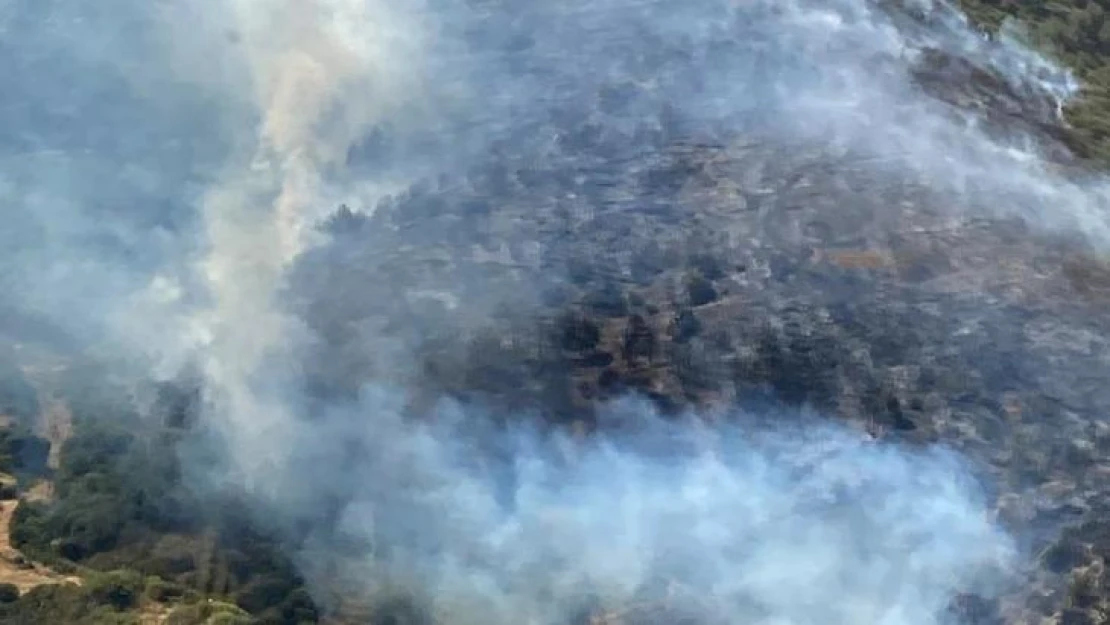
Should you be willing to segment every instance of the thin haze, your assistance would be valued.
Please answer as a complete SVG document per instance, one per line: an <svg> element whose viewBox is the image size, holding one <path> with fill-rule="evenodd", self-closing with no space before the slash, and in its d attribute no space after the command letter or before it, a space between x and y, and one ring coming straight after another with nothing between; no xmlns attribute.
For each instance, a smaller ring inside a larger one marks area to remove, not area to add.
<svg viewBox="0 0 1110 625"><path fill-rule="evenodd" d="M629 138L675 114L696 134L827 140L896 161L954 196L953 210L1011 211L1048 230L1079 231L1098 245L1110 244L1104 185L1075 184L1050 171L1022 136L1000 140L921 94L909 76L923 46L935 46L994 68L1015 86L1059 101L1075 90L1069 76L1019 46L988 44L946 8L920 3L935 19L898 25L865 0L575 1L545 5L517 1L230 0L201 9L126 0L81 7L61 2L0 1L0 66L7 68L0 100L0 194L8 212L0 274L11 319L44 318L98 354L169 375L185 363L199 364L206 381L206 421L228 449L225 480L254 494L265 511L291 517L327 497L340 511L319 520L301 560L310 576L334 557L336 533L366 547L345 553L344 569L363 592L399 585L422 595L450 621L552 623L567 619L592 592L607 606L663 600L655 578L677 582L678 605L720 622L872 622L913 625L937 622L950 593L970 587L988 593L1009 550L958 463L944 455L862 445L843 432L814 426L804 437L760 430L715 432L712 449L680 447L670 426L652 426L653 434L590 444L572 464L530 435L479 434L466 428L477 409L449 407L435 427L403 423L393 389L368 391L360 402L327 406L307 422L299 358L311 336L281 305L287 271L314 242L314 226L341 202L368 212L382 196L437 172L458 172L503 146L554 159L560 154L559 116L590 115L602 88L635 83L635 93L620 111L599 114L603 133ZM378 167L349 167L348 156L376 132L391 139ZM646 406L619 406L655 422ZM499 449L485 467L475 449ZM325 599L324 576L313 577Z"/></svg>

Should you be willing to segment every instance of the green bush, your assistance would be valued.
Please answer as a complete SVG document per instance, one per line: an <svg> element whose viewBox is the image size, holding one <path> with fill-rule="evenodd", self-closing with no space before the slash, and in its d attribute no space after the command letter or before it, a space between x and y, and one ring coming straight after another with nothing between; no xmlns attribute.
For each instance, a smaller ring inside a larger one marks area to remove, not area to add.
<svg viewBox="0 0 1110 625"><path fill-rule="evenodd" d="M111 619L138 606L143 599L165 603L186 601L199 595L220 597L242 603L252 611L294 615L298 622L314 622L315 609L304 593L297 594L302 583L276 543L258 530L240 502L201 500L182 483L175 453L177 436L127 421L77 419L72 436L65 444L54 480L56 499L49 504L21 502L15 511L11 532L12 543L29 557L61 570L79 567L90 572L84 596L61 596L62 605L83 601L84 611L68 620L41 620L62 624ZM21 613L42 614L41 608L22 606ZM220 513L207 519L203 512L216 510Z"/></svg>
<svg viewBox="0 0 1110 625"><path fill-rule="evenodd" d="M1068 145L1081 156L1110 165L1110 18L1110 0L959 0L959 4L974 24L985 32L997 32L1005 20L1013 20L1022 27L1032 45L1074 71L1083 84L1081 95L1065 109L1065 115L1070 126L1066 138Z"/></svg>
<svg viewBox="0 0 1110 625"><path fill-rule="evenodd" d="M250 625L255 622L249 615L239 614L221 613L211 617L206 621L205 625Z"/></svg>
<svg viewBox="0 0 1110 625"><path fill-rule="evenodd" d="M181 606L173 610L166 619L166 625L252 625L255 621L247 612L232 604L209 600L204 600L197 603Z"/></svg>
<svg viewBox="0 0 1110 625"><path fill-rule="evenodd" d="M20 596L19 589L14 584L6 583L0 583L0 604L6 604L14 602L18 600Z"/></svg>
<svg viewBox="0 0 1110 625"><path fill-rule="evenodd" d="M111 607L103 608L94 602L85 588L72 584L60 584L58 585L44 585L32 589L13 602L0 605L0 621L6 625L42 625L46 624L69 625L118 625L134 623L134 620L118 613Z"/></svg>
<svg viewBox="0 0 1110 625"><path fill-rule="evenodd" d="M253 580L235 595L235 603L245 610L252 613L260 613L272 607L280 605L295 588L293 580L287 577L277 577L273 578L261 576Z"/></svg>
<svg viewBox="0 0 1110 625"><path fill-rule="evenodd" d="M155 576L151 576L146 579L143 592L144 598L150 601L165 603L189 597L191 593L187 588L180 584L167 581Z"/></svg>
<svg viewBox="0 0 1110 625"><path fill-rule="evenodd" d="M46 508L43 504L24 501L18 504L13 514L10 535L10 539L13 545L35 560L49 561L53 555L53 551L50 545L52 539L47 524L47 517Z"/></svg>
<svg viewBox="0 0 1110 625"><path fill-rule="evenodd" d="M170 612L166 619L166 625L202 625L209 616L203 612L203 604L191 604L177 607Z"/></svg>
<svg viewBox="0 0 1110 625"><path fill-rule="evenodd" d="M127 570L118 570L105 573L97 573L89 575L86 580L87 591L92 600L97 604L111 606L118 610L126 610L137 605L141 597L145 585L143 577L137 571Z"/></svg>

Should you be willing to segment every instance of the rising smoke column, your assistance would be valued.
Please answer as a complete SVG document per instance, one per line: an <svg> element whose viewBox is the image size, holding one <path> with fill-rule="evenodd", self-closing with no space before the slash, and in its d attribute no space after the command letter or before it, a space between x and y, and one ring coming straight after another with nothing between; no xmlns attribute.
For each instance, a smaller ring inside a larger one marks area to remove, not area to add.
<svg viewBox="0 0 1110 625"><path fill-rule="evenodd" d="M384 3L351 0L323 1L280 0L265 2L233 1L234 35L246 61L258 118L258 133L248 162L234 162L221 182L205 197L200 209L209 248L200 268L212 305L193 322L200 326L205 344L199 347L217 425L229 438L235 462L261 462L295 443L288 432L294 421L287 392L297 385L294 358L299 329L275 300L289 264L309 245L313 226L333 208L325 177L343 162L353 141L367 133L374 123L388 119L418 96L416 46L420 32ZM252 483L266 467L246 466L241 477Z"/></svg>

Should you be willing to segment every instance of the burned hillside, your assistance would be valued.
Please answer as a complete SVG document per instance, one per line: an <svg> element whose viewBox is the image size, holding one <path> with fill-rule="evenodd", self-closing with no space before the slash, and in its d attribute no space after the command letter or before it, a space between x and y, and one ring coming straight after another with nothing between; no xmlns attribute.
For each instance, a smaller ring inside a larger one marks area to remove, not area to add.
<svg viewBox="0 0 1110 625"><path fill-rule="evenodd" d="M14 565L74 574L83 585L0 590L0 618L19 622L602 624L693 623L960 625L1105 622L1110 605L1110 428L1106 424L1110 283L1110 187L1072 113L1086 85L993 22L987 32L946 2L846 0L574 0L550 6L512 0L393 5L355 0L272 1L194 9L128 2L106 11L13 6L5 53L34 94L75 93L33 113L0 95L0 114L13 140L0 142L0 195L18 208L0 265L0 332L9 382L0 387L5 494L21 498L10 517ZM118 43L88 42L71 25L97 24Z"/></svg>
<svg viewBox="0 0 1110 625"><path fill-rule="evenodd" d="M1110 290L1110 267L1097 245L1075 232L1043 232L1020 205L1041 200L1018 197L984 179L980 188L951 189L901 154L840 146L832 136L785 142L753 126L708 138L661 113L629 135L609 136L593 122L613 100L603 89L589 113L547 130L559 142L553 154L498 148L464 174L424 182L364 215L343 208L329 221L330 243L304 257L294 282L293 293L311 292L301 313L323 341L309 383L318 394L356 393L363 383L385 377L411 385L416 412L423 398L446 395L507 411L538 411L590 431L596 407L630 393L646 396L667 411L774 402L810 407L850 422L879 440L952 445L973 459L994 494L994 511L1027 542L1022 548L1039 569L1016 595L967 622L1016 621L1027 610L1089 620L1102 599L1070 599L1066 588L1101 584L1101 565L1110 544L1097 538L1110 506L1107 453L1110 436L1101 411L1109 399L1103 380L1110 371L1105 303ZM928 49L912 72L923 97L933 98L955 118L984 121L989 134L1036 145L1057 162L1052 174L1082 185L1090 170L1068 154L1050 93L1018 94L1004 79L964 58ZM412 363L377 358L388 350L419 355Z"/></svg>

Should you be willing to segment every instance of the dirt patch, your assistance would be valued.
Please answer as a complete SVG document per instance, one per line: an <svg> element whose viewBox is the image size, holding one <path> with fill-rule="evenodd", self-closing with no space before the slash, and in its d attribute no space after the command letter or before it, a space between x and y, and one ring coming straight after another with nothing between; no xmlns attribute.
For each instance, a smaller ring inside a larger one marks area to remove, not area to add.
<svg viewBox="0 0 1110 625"><path fill-rule="evenodd" d="M23 557L21 553L11 545L10 538L11 525L14 512L19 503L18 501L0 501L0 583L9 583L15 585L22 594L35 587L46 584L74 583L79 585L82 581L78 577L61 575L41 565L32 562Z"/></svg>
<svg viewBox="0 0 1110 625"><path fill-rule="evenodd" d="M54 483L48 480L39 480L26 490L23 496L23 499L30 502L43 502L53 500L54 496Z"/></svg>
<svg viewBox="0 0 1110 625"><path fill-rule="evenodd" d="M138 625L161 625L167 621L172 611L169 606L159 603L148 603L142 607L137 617Z"/></svg>

